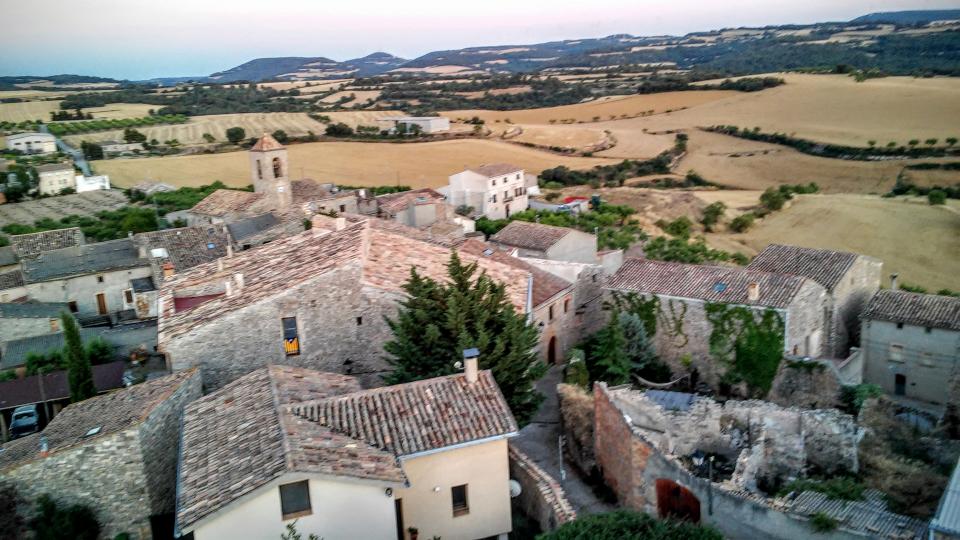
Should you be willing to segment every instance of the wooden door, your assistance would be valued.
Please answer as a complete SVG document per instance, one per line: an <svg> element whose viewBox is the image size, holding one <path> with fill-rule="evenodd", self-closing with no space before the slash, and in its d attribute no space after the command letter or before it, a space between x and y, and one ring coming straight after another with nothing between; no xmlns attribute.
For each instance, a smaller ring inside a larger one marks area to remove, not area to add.
<svg viewBox="0 0 960 540"><path fill-rule="evenodd" d="M107 305L106 298L104 293L98 293L96 296L98 311L99 314L103 315L107 314Z"/></svg>
<svg viewBox="0 0 960 540"><path fill-rule="evenodd" d="M657 505L660 518L670 518L689 521L695 523L700 523L700 503L696 496L686 488L669 479L656 479Z"/></svg>
<svg viewBox="0 0 960 540"><path fill-rule="evenodd" d="M895 395L901 396L905 396L906 380L906 376L902 374L895 374Z"/></svg>

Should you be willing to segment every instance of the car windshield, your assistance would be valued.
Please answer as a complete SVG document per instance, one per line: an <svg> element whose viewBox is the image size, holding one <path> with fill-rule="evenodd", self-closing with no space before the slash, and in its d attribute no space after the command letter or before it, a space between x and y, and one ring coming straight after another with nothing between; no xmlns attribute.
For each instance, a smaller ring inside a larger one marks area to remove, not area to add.
<svg viewBox="0 0 960 540"><path fill-rule="evenodd" d="M30 411L26 411L28 412L24 412L16 414L13 419L16 420L27 418L31 418L35 416L35 413L34 413Z"/></svg>

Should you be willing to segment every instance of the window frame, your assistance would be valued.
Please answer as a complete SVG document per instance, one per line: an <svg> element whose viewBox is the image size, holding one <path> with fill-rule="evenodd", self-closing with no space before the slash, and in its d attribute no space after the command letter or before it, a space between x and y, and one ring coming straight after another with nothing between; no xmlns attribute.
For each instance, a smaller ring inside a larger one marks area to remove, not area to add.
<svg viewBox="0 0 960 540"><path fill-rule="evenodd" d="M281 317L281 335L284 352L286 357L301 355L302 349L299 337L299 327L296 315L289 317ZM287 321L292 321L294 334L292 338L288 338L288 331ZM292 340L291 346L288 346L288 340Z"/></svg>
<svg viewBox="0 0 960 540"><path fill-rule="evenodd" d="M904 347L902 344L894 343L890 343L888 349L888 361L893 362L900 363L904 363L905 361L903 356L904 352Z"/></svg>
<svg viewBox="0 0 960 540"><path fill-rule="evenodd" d="M453 517L457 517L470 514L469 501L468 484L460 484L462 485L451 486L451 505ZM456 490L460 489L462 487L463 499L462 505L458 505L456 495Z"/></svg>
<svg viewBox="0 0 960 540"><path fill-rule="evenodd" d="M305 480L278 485L278 495L279 493L282 520L285 521L302 517L312 515L312 502L310 496L310 491L309 480ZM305 488L306 504L306 508L294 510L290 512L285 512L284 503L284 488L293 488L294 486L298 487L302 486Z"/></svg>

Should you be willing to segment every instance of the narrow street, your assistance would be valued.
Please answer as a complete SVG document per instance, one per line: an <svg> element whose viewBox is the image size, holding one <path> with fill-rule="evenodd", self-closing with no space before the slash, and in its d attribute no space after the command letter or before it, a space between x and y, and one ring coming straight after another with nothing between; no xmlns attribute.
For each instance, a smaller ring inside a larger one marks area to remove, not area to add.
<svg viewBox="0 0 960 540"><path fill-rule="evenodd" d="M565 473L565 478L561 476L561 463L559 455L560 417L559 401L555 387L562 379L563 366L553 366L550 370L537 384L537 389L546 397L532 422L523 428L513 443L562 485L568 499L579 515L606 512L615 508L611 505L604 502L597 497L591 488L583 479L576 468L564 460L562 466Z"/></svg>

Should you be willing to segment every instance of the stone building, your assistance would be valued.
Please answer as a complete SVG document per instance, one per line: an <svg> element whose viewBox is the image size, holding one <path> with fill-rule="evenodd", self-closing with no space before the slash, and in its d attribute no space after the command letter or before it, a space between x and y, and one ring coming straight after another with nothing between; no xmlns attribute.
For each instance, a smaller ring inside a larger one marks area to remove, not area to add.
<svg viewBox="0 0 960 540"><path fill-rule="evenodd" d="M152 539L151 517L171 513L174 509L176 486L176 470L179 429L184 407L201 395L200 380L195 370L189 370L67 406L42 432L4 444L0 457L0 475L15 484L19 492L31 500L45 493L66 504L83 504L94 509L103 528L102 536L108 539L126 531L133 538Z"/></svg>
<svg viewBox="0 0 960 540"><path fill-rule="evenodd" d="M59 332L60 328L60 313L69 310L68 305L64 303L27 302L23 303L0 303L0 343L18 339Z"/></svg>
<svg viewBox="0 0 960 540"><path fill-rule="evenodd" d="M447 219L452 209L446 205L444 196L435 190L428 188L414 190L377 196L378 218L393 220L403 225L418 228L429 226L438 221Z"/></svg>
<svg viewBox="0 0 960 540"><path fill-rule="evenodd" d="M189 405L185 414L177 488L176 535L191 533L198 540L229 538L272 538L283 533L285 525L294 520L300 533L325 538L408 538L407 527L417 528L424 538L506 538L511 529L511 514L507 439L517 434L517 426L490 372L477 370L477 358L467 359L465 373L364 391L354 377L277 365L258 369Z"/></svg>
<svg viewBox="0 0 960 540"><path fill-rule="evenodd" d="M611 300L625 302L624 308L655 324L654 342L658 355L674 373L690 373L695 368L699 379L716 388L737 358L736 346L747 325L761 332L766 342L773 339L780 343L779 351L767 351L779 361L782 355L821 356L824 350L825 315L829 310L829 296L821 285L803 277L744 269L665 262L629 258L611 278L607 285Z"/></svg>
<svg viewBox="0 0 960 540"><path fill-rule="evenodd" d="M828 292L831 303L828 317L825 354L838 358L847 358L850 346L859 346L860 314L867 302L880 287L882 262L872 257L845 252L772 244L762 250L746 268L767 272L790 274L810 279L822 285Z"/></svg>
<svg viewBox="0 0 960 540"><path fill-rule="evenodd" d="M515 249L519 256L559 261L593 264L598 262L596 236L574 229L527 222L518 220L512 222L490 238L490 242L507 249Z"/></svg>
<svg viewBox="0 0 960 540"><path fill-rule="evenodd" d="M335 222L333 232L318 223L311 230L181 272L163 282L159 302L159 350L166 354L169 367L175 371L200 365L206 388L214 389L271 362L355 375L369 385L379 383L381 374L387 369L381 345L392 335L383 318L395 314L411 269L435 279L446 280L450 249L380 227L391 222L373 219L350 223L344 218L317 217ZM475 255L461 254L468 263L474 261L494 279L504 283L513 306L521 313L530 313L530 272Z"/></svg>
<svg viewBox="0 0 960 540"><path fill-rule="evenodd" d="M862 315L863 382L880 385L886 393L909 400L915 400L943 408L951 397L950 381L960 375L960 298L914 293L898 290L881 290L872 297Z"/></svg>
<svg viewBox="0 0 960 540"><path fill-rule="evenodd" d="M474 215L487 217L491 219L504 219L517 212L528 209L527 179L523 168L503 163L481 165L450 176L448 185L445 189L449 204L454 207L466 206L473 208Z"/></svg>
<svg viewBox="0 0 960 540"><path fill-rule="evenodd" d="M37 166L36 170L38 174L38 190L41 195L56 195L65 189L72 189L76 188L74 166L69 163L58 163Z"/></svg>
<svg viewBox="0 0 960 540"><path fill-rule="evenodd" d="M52 135L48 133L32 132L26 133L12 134L5 137L7 150L15 150L27 154L38 154L53 153L57 151L56 138Z"/></svg>

